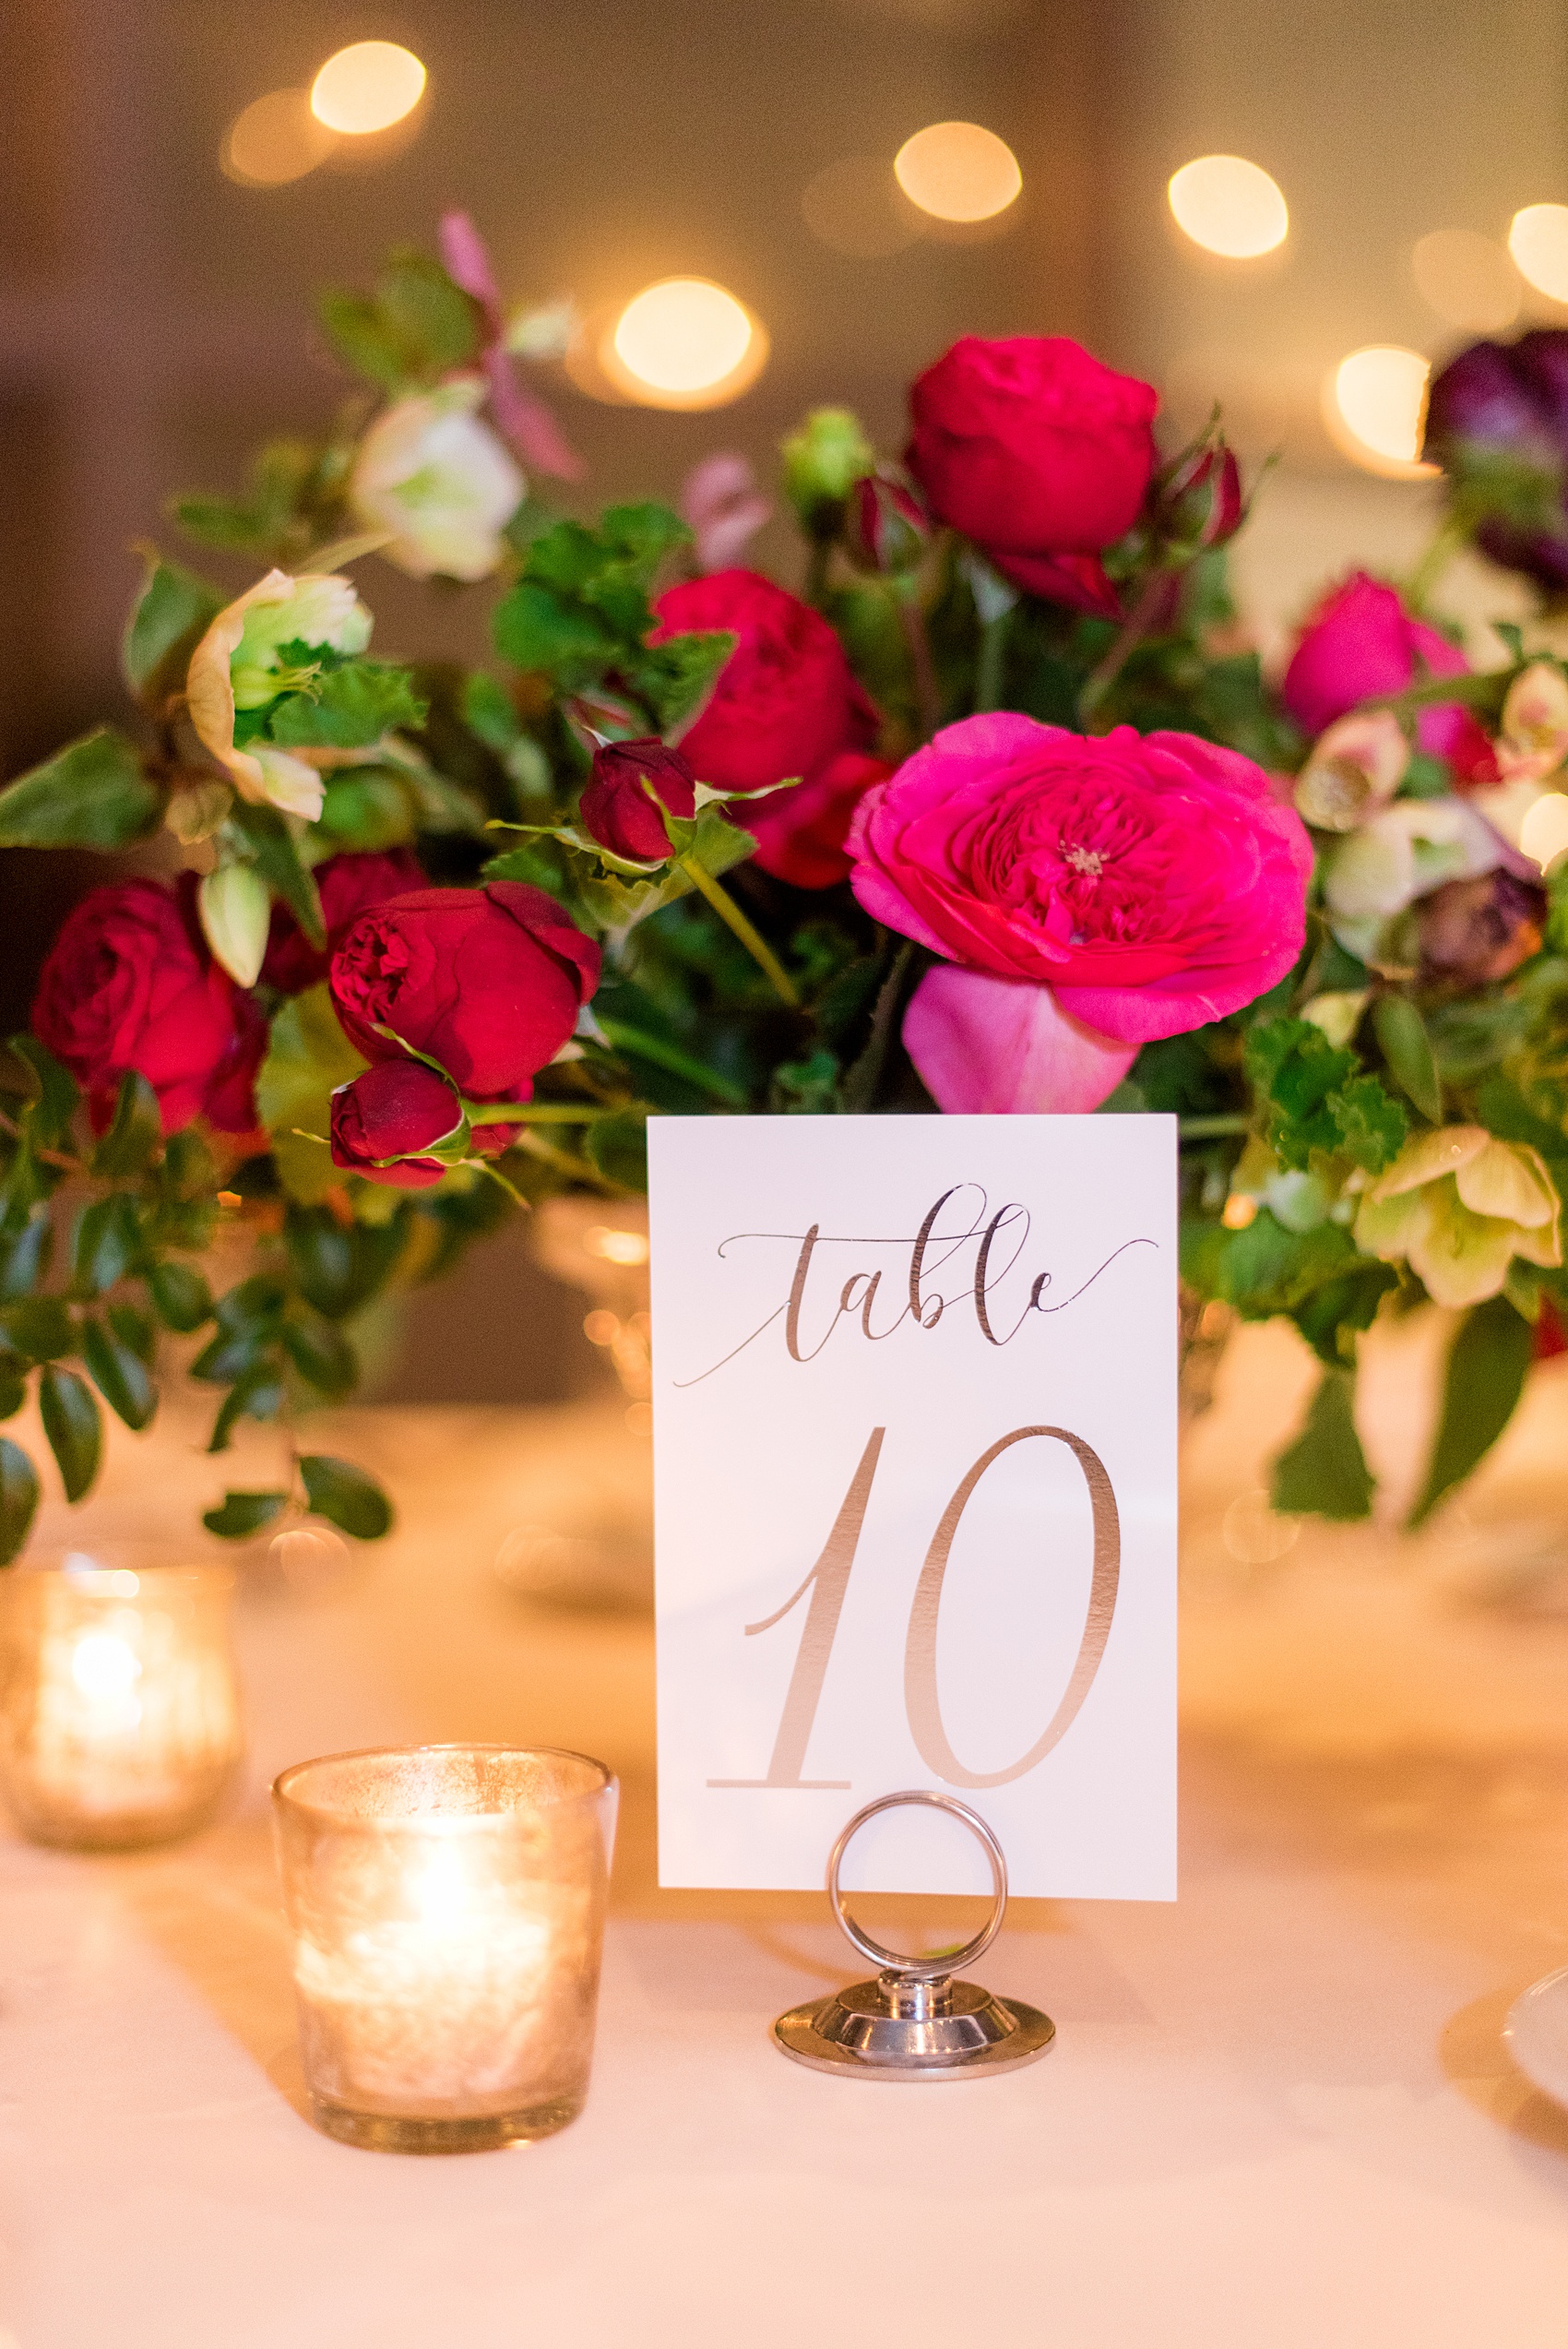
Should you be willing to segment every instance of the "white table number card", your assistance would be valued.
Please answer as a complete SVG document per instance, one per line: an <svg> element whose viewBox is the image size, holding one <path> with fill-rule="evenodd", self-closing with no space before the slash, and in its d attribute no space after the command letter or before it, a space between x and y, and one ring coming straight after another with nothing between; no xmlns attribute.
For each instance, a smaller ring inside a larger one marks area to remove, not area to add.
<svg viewBox="0 0 1568 2349"><path fill-rule="evenodd" d="M1018 1895L1170 1899L1175 1890L1176 1124L1164 1116L657 1117L650 1124L661 1883L671 1887L819 1889L837 1833L854 1811L884 1793L922 1786L953 1793L992 1825ZM990 1884L975 1841L925 1811L885 1813L855 1840L846 1889L982 1892Z"/></svg>

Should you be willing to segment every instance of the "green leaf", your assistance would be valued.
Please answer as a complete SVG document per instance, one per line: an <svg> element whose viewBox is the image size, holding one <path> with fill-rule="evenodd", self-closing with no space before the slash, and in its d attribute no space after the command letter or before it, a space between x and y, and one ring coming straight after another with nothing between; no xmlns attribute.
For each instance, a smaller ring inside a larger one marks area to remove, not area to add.
<svg viewBox="0 0 1568 2349"><path fill-rule="evenodd" d="M112 1176L135 1175L144 1171L161 1139L161 1122L158 1097L145 1077L133 1067L122 1076L113 1122L94 1151L93 1172Z"/></svg>
<svg viewBox="0 0 1568 2349"><path fill-rule="evenodd" d="M154 710L184 686L191 653L225 602L220 592L189 571L149 552L145 578L124 635L121 663L129 688Z"/></svg>
<svg viewBox="0 0 1568 2349"><path fill-rule="evenodd" d="M406 779L384 768L349 769L327 780L318 828L335 842L357 852L374 852L409 843L417 830L416 812Z"/></svg>
<svg viewBox="0 0 1568 2349"><path fill-rule="evenodd" d="M333 1400L350 1394L358 1381L360 1367L353 1347L340 1330L329 1321L310 1322L296 1320L286 1322L282 1331L283 1345L299 1374L321 1393Z"/></svg>
<svg viewBox="0 0 1568 2349"><path fill-rule="evenodd" d="M0 1357L0 1421L10 1418L22 1409L27 1400L27 1384L25 1377L19 1374L15 1356ZM0 1564L6 1562L0 1557Z"/></svg>
<svg viewBox="0 0 1568 2349"><path fill-rule="evenodd" d="M1369 1516L1375 1485L1367 1467L1353 1421L1354 1379L1347 1369L1326 1369L1312 1402L1302 1432L1275 1462L1271 1496L1273 1508L1284 1514L1314 1514L1345 1522Z"/></svg>
<svg viewBox="0 0 1568 2349"><path fill-rule="evenodd" d="M395 390L410 383L433 381L476 356L480 330L478 306L459 290L436 261L410 247L394 252L372 296L327 291L318 298L318 316L339 354L352 369L385 388Z"/></svg>
<svg viewBox="0 0 1568 2349"><path fill-rule="evenodd" d="M213 1308L211 1293L205 1276L194 1267L172 1260L158 1263L148 1275L148 1287L156 1310L167 1328L181 1334L193 1332L210 1318Z"/></svg>
<svg viewBox="0 0 1568 2349"><path fill-rule="evenodd" d="M461 702L462 718L472 732L498 756L511 749L522 734L521 721L504 686L485 671L469 671L464 681Z"/></svg>
<svg viewBox="0 0 1568 2349"><path fill-rule="evenodd" d="M280 1372L273 1360L255 1362L237 1378L220 1408L207 1450L212 1455L228 1449L234 1425L246 1415L262 1422L276 1417L283 1402L283 1387Z"/></svg>
<svg viewBox="0 0 1568 2349"><path fill-rule="evenodd" d="M30 1461L22 1449L8 1439L0 1439L0 1566L10 1565L25 1544L40 1498L39 1480Z"/></svg>
<svg viewBox="0 0 1568 2349"><path fill-rule="evenodd" d="M275 809L236 802L232 819L246 839L259 870L276 896L281 898L294 914L311 943L319 950L326 947L326 932L318 891L312 874L301 856L296 839L286 819Z"/></svg>
<svg viewBox="0 0 1568 2349"><path fill-rule="evenodd" d="M1474 1308L1460 1325L1449 1354L1442 1415L1424 1485L1407 1522L1412 1530L1424 1522L1443 1497L1470 1473L1507 1424L1517 1402L1532 1356L1532 1329L1504 1296L1498 1296Z"/></svg>
<svg viewBox="0 0 1568 2349"><path fill-rule="evenodd" d="M587 1130L584 1147L590 1163L609 1180L635 1191L647 1190L647 1114L627 1110L599 1117Z"/></svg>
<svg viewBox="0 0 1568 2349"><path fill-rule="evenodd" d="M258 1114L273 1137L273 1154L282 1184L291 1198L305 1206L316 1205L343 1182L342 1173L333 1166L328 1149L302 1136L326 1136L329 1131L332 1092L369 1066L343 1033L324 984L285 1002L272 1021L268 1051L255 1085Z"/></svg>
<svg viewBox="0 0 1568 2349"><path fill-rule="evenodd" d="M89 1386L77 1373L52 1364L42 1370L38 1387L42 1423L58 1465L67 1499L74 1503L82 1497L93 1482L101 1461L102 1436L101 1416Z"/></svg>
<svg viewBox="0 0 1568 2349"><path fill-rule="evenodd" d="M73 1350L74 1331L70 1316L62 1299L53 1296L25 1298L0 1307L0 1327L15 1351L32 1363L48 1362Z"/></svg>
<svg viewBox="0 0 1568 2349"><path fill-rule="evenodd" d="M26 1113L28 1129L33 1140L44 1147L57 1147L65 1136L80 1099L80 1091L72 1076L36 1038L24 1032L9 1039L7 1050L25 1064L36 1087Z"/></svg>
<svg viewBox="0 0 1568 2349"><path fill-rule="evenodd" d="M228 1490L220 1506L203 1513L202 1522L212 1534L224 1539L244 1541L274 1521L288 1505L289 1493L282 1490Z"/></svg>
<svg viewBox="0 0 1568 2349"><path fill-rule="evenodd" d="M158 1393L145 1363L104 1324L89 1318L82 1326L80 1350L91 1377L106 1401L126 1425L138 1432L149 1424L157 1408Z"/></svg>
<svg viewBox="0 0 1568 2349"><path fill-rule="evenodd" d="M28 1296L38 1285L46 1273L53 1246L53 1223L47 1209L37 1209L17 1236L0 1245L0 1301L8 1302Z"/></svg>
<svg viewBox="0 0 1568 2349"><path fill-rule="evenodd" d="M379 1227L357 1222L345 1228L327 1209L289 1208L285 1224L285 1240L295 1284L309 1305L329 1320L340 1320L357 1310L384 1286L401 1257L409 1237L409 1210Z"/></svg>
<svg viewBox="0 0 1568 2349"><path fill-rule="evenodd" d="M154 1361L157 1342L157 1330L152 1318L126 1300L113 1305L108 1308L107 1319L117 1338L145 1365L150 1366Z"/></svg>
<svg viewBox="0 0 1568 2349"><path fill-rule="evenodd" d="M386 1534L392 1522L392 1508L378 1485L355 1465L327 1455L302 1456L299 1464L312 1512L324 1517L355 1538L371 1541Z"/></svg>
<svg viewBox="0 0 1568 2349"><path fill-rule="evenodd" d="M267 730L271 742L285 747L365 747L378 743L391 730L422 725L429 707L413 693L412 670L356 659L320 675L308 689L284 697L272 709Z"/></svg>
<svg viewBox="0 0 1568 2349"><path fill-rule="evenodd" d="M1338 1149L1368 1173L1378 1174L1393 1162L1408 1133L1408 1121L1403 1110L1373 1075L1367 1073L1354 1078L1329 1095L1326 1105L1337 1129Z"/></svg>
<svg viewBox="0 0 1568 2349"><path fill-rule="evenodd" d="M1443 1094L1433 1048L1420 1010L1408 997L1394 994L1380 996L1373 1008L1373 1028L1392 1075L1423 1116L1437 1125L1443 1119Z"/></svg>
<svg viewBox="0 0 1568 2349"><path fill-rule="evenodd" d="M526 578L496 606L493 618L493 639L501 656L521 671L547 673L580 684L588 682L606 666L615 650L615 637L594 614L579 606L565 604L541 584Z"/></svg>
<svg viewBox="0 0 1568 2349"><path fill-rule="evenodd" d="M685 852L710 876L718 876L754 853L757 842L753 835L730 820L716 805L704 806L695 822L691 845Z"/></svg>
<svg viewBox="0 0 1568 2349"><path fill-rule="evenodd" d="M127 1194L115 1192L85 1207L77 1225L73 1249L74 1287L80 1295L99 1295L124 1278L140 1254L141 1241L134 1202Z"/></svg>
<svg viewBox="0 0 1568 2349"><path fill-rule="evenodd" d="M0 846L80 847L108 851L125 847L155 830L161 814L161 795L144 772L140 756L128 739L113 728L102 727L85 735L0 791Z"/></svg>
<svg viewBox="0 0 1568 2349"><path fill-rule="evenodd" d="M739 639L731 631L681 633L648 650L637 666L635 682L650 706L660 733L668 734L695 718L708 698Z"/></svg>

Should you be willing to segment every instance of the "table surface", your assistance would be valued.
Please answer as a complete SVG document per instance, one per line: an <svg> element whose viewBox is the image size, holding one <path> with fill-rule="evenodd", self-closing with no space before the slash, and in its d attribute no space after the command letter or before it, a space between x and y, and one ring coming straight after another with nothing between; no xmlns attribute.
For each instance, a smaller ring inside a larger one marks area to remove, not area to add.
<svg viewBox="0 0 1568 2349"><path fill-rule="evenodd" d="M1473 1494L1417 1545L1378 1530L1305 1528L1285 1554L1259 1503L1260 1461L1287 1431L1313 1374L1288 1334L1265 1330L1234 1346L1184 1460L1182 1877L1175 1905L1016 1902L982 1976L1052 2013L1060 2037L1046 2060L1012 2078L884 2088L823 2078L782 2061L767 2037L772 2016L856 1974L818 1898L659 1892L653 1849L652 1626L644 1616L576 1614L523 1604L493 1570L508 1529L642 1509L647 1449L611 1402L556 1413L468 1410L342 1414L330 1440L390 1473L402 1509L394 1539L309 1585L255 1573L238 1608L253 1742L244 1795L214 1830L169 1852L89 1859L0 1841L0 2349L609 2349L966 2340L1086 2349L1561 2349L1568 2330L1568 2117L1512 2069L1499 2031L1513 1997L1568 1956L1568 1528L1562 1466L1568 1362L1548 1366ZM323 1749L455 1737L569 1744L606 1757L625 1788L592 2093L580 2121L544 2144L444 2161L366 2153L327 2140L304 2119L264 1790L283 1763ZM150 1437L117 1443L92 1523L164 1530L217 1482L177 1405ZM1415 1329L1373 1346L1364 1414L1390 1498L1409 1486L1431 1396L1431 1337ZM956 1905L909 1901L866 1914L932 1933Z"/></svg>

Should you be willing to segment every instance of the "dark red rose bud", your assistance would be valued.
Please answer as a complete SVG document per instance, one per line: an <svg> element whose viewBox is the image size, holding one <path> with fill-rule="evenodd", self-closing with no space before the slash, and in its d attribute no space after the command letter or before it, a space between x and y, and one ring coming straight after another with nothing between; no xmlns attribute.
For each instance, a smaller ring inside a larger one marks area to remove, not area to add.
<svg viewBox="0 0 1568 2349"><path fill-rule="evenodd" d="M385 852L340 853L327 860L314 869L328 942L322 952L311 946L291 912L279 900L273 902L267 948L260 974L263 983L289 995L303 992L327 977L331 953L358 915L381 901L427 886L427 876L411 850L402 847Z"/></svg>
<svg viewBox="0 0 1568 2349"><path fill-rule="evenodd" d="M1420 948L1425 974L1472 988L1505 978L1541 949L1549 900L1544 887L1500 868L1477 878L1450 881L1431 893L1420 904Z"/></svg>
<svg viewBox="0 0 1568 2349"><path fill-rule="evenodd" d="M659 812L661 807L676 817L690 818L695 812L694 770L682 753L655 737L604 744L594 754L592 778L580 795L579 813L583 826L601 847L616 857L638 863L662 862L671 854L671 842Z"/></svg>
<svg viewBox="0 0 1568 2349"><path fill-rule="evenodd" d="M424 1064L405 1059L376 1064L333 1094L330 1128L332 1163L375 1181L401 1187L424 1188L439 1180L447 1168L438 1160L418 1155L451 1135L462 1122L462 1106L455 1089Z"/></svg>
<svg viewBox="0 0 1568 2349"><path fill-rule="evenodd" d="M436 888L392 899L358 917L333 956L328 984L344 1032L369 1059L398 1060L404 1045L439 1064L467 1098L528 1100L534 1073L550 1061L573 1032L580 1008L598 984L601 953L548 893L520 883L496 880L481 889Z"/></svg>
<svg viewBox="0 0 1568 2349"><path fill-rule="evenodd" d="M908 487L882 473L863 477L849 494L843 538L847 553L858 567L885 576L905 574L917 567L931 540L932 523L921 502Z"/></svg>
<svg viewBox="0 0 1568 2349"><path fill-rule="evenodd" d="M1194 551L1220 546L1235 535L1246 513L1238 461L1217 430L1182 456L1155 483L1154 512L1158 537L1172 546Z"/></svg>

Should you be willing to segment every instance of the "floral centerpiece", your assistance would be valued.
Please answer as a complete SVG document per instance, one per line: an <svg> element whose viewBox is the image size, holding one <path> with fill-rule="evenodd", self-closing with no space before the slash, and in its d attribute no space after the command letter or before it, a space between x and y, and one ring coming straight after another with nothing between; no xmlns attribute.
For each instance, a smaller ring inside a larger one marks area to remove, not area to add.
<svg viewBox="0 0 1568 2349"><path fill-rule="evenodd" d="M449 215L438 259L399 252L371 293L326 296L320 323L367 387L324 437L265 448L245 495L178 500L184 535L250 559L258 577L238 596L152 553L124 638L135 720L98 728L0 793L0 844L137 852L137 870L90 892L66 918L43 969L30 1028L6 1049L0 1146L0 1413L35 1401L68 1496L87 1492L101 1451L101 1404L145 1427L161 1336L192 1340L189 1373L216 1390L211 1445L353 1389L355 1318L388 1285L437 1277L470 1238L561 1186L636 1191L653 1113L1173 1112L1179 1120L1188 1316L1288 1317L1323 1364L1306 1425L1276 1466L1277 1506L1354 1517L1372 1499L1352 1413L1357 1341L1377 1315L1431 1299L1457 1312L1445 1405L1416 1518L1466 1475L1509 1417L1534 1354L1560 1343L1561 1191L1568 1165L1568 901L1542 868L1568 737L1568 672L1542 640L1500 627L1506 661L1479 674L1428 606L1445 555L1468 541L1560 595L1568 580L1568 335L1466 352L1433 385L1429 446L1444 466L1446 513L1431 555L1405 586L1355 573L1328 590L1275 687L1237 623L1225 563L1247 500L1218 420L1186 448L1160 453L1155 392L1061 338L963 339L915 382L902 459L879 454L847 411L818 410L783 447L783 486L806 545L798 593L741 561L770 506L737 458L699 466L677 512L651 502L573 519L544 491L580 470L527 370L562 349L563 313L505 310L472 223ZM361 577L374 560L444 582L494 582L488 667L379 660ZM214 1497L210 1531L243 1538L306 1510L373 1537L390 1508L362 1471L287 1441L277 1482ZM25 1544L40 1486L25 1448L0 1437L0 1558ZM245 1277L214 1296L207 1270L220 1230L252 1246Z"/></svg>

